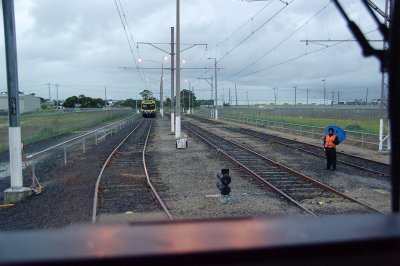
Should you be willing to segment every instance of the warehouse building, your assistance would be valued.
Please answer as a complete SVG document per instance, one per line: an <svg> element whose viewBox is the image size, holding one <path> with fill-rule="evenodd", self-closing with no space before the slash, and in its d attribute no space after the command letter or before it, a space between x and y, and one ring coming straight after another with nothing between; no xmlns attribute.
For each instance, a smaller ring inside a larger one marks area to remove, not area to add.
<svg viewBox="0 0 400 266"><path fill-rule="evenodd" d="M20 114L40 110L41 104L40 98L33 95L28 95L20 94L19 97ZM0 110L3 111L8 111L8 97L7 93L4 93L4 92L0 94Z"/></svg>

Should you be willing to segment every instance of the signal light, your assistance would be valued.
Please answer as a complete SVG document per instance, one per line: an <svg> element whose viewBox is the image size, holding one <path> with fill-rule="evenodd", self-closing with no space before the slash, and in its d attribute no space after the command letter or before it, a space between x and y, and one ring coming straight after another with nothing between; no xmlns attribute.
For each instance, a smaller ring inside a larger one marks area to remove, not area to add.
<svg viewBox="0 0 400 266"><path fill-rule="evenodd" d="M230 189L229 185L231 182L231 178L229 174L229 169L221 169L221 173L217 173L217 179L218 177L217 185L218 189L219 189L222 196L229 196L230 191L231 193L231 187Z"/></svg>

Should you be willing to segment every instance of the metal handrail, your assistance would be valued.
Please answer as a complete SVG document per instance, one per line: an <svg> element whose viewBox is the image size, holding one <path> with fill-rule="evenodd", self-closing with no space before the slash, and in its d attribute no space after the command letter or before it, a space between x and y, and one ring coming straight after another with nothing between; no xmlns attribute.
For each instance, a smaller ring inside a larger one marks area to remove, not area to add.
<svg viewBox="0 0 400 266"><path fill-rule="evenodd" d="M79 136L73 138L58 144L51 147L45 149L36 153L26 156L26 159L29 160L36 156L44 153L51 150L56 148L67 144L76 140L78 140L85 137L90 135L99 131L101 131L116 124L121 123L121 122L132 118L133 117L128 117L105 126L89 132Z"/></svg>

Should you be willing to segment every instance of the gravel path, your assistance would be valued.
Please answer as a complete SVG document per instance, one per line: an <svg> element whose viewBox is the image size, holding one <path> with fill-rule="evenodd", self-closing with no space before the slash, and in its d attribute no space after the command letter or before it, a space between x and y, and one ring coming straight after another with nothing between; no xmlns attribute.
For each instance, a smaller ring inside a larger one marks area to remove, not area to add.
<svg viewBox="0 0 400 266"><path fill-rule="evenodd" d="M170 132L170 127L167 119L159 120L154 132L154 137L148 150L152 159L149 168L157 171L156 186L175 218L198 218L244 216L287 215L303 215L304 213L281 199L277 195L242 173L228 161L221 159L216 150L211 149L198 139L188 136L188 149L176 149L174 137ZM231 186L231 202L227 204L219 204L219 191L216 186L217 179L216 174L223 168L229 168L232 180Z"/></svg>

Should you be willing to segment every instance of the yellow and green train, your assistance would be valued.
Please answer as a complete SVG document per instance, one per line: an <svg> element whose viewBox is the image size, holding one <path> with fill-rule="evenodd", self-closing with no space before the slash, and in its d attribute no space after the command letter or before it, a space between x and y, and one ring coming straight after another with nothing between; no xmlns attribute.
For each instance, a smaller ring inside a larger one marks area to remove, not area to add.
<svg viewBox="0 0 400 266"><path fill-rule="evenodd" d="M145 117L155 117L156 115L156 102L153 100L143 100L141 104L141 108L142 116Z"/></svg>

